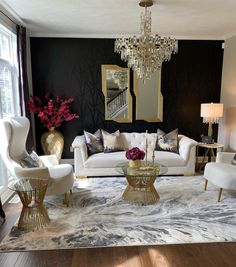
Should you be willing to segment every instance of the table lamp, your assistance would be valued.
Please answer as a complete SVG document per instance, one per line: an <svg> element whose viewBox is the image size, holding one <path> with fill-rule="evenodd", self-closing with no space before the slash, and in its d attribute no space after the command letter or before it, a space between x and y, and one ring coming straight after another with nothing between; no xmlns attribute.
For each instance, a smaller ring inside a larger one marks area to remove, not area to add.
<svg viewBox="0 0 236 267"><path fill-rule="evenodd" d="M203 117L203 123L209 123L208 130L208 136L212 137L212 125L213 123L217 123L219 122L219 118L223 116L223 104L221 103L205 103L201 104L201 115L199 116Z"/></svg>

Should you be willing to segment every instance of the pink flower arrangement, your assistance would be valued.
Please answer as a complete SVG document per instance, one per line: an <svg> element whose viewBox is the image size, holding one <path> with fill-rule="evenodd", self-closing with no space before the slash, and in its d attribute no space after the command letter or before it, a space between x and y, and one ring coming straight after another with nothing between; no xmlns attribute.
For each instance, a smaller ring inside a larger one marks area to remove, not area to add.
<svg viewBox="0 0 236 267"><path fill-rule="evenodd" d="M126 158L130 160L143 160L145 156L145 152L141 150L137 147L133 147L132 149L126 151Z"/></svg>
<svg viewBox="0 0 236 267"><path fill-rule="evenodd" d="M57 96L55 100L50 98L46 93L44 101L43 99L42 101L39 97L35 96L32 96L28 104L30 111L36 114L40 119L44 127L50 128L54 127L56 128L60 127L63 121L70 121L74 119L79 117L78 115L70 112L70 105L73 101L73 99L71 98L64 100Z"/></svg>

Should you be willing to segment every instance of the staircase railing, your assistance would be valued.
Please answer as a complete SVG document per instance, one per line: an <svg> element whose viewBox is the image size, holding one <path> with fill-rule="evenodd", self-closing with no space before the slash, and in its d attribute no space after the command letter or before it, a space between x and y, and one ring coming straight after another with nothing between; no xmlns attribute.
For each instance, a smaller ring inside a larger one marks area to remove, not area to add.
<svg viewBox="0 0 236 267"><path fill-rule="evenodd" d="M108 100L107 106L108 104L108 116L110 119L115 118L122 112L126 109L128 105L127 88L121 92L114 98L109 101Z"/></svg>

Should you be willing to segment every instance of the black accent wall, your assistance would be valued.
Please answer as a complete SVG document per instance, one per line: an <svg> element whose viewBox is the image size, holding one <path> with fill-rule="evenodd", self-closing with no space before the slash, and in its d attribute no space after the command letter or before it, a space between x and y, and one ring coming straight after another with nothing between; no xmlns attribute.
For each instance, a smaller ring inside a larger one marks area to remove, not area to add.
<svg viewBox="0 0 236 267"><path fill-rule="evenodd" d="M65 138L65 146L62 158L72 158L73 154L70 151L70 146L75 136L83 134L83 129L94 133L98 128L102 128L110 132L117 130L131 132L135 131L142 132L148 129L149 132L156 132L157 128L167 131L178 128L180 133L184 134L198 141L201 133L207 134L207 125L202 123L202 118L200 118L200 104L210 102L220 102L220 92L223 54L222 45L222 41L189 41L183 40L179 41L179 49L178 53L172 56L170 62L165 62L162 67L162 91L164 99L164 105L163 122L159 123L151 123L135 120L135 100L134 103L134 110L133 123L118 123L104 120L104 97L102 93L101 74L101 64L116 64L123 67L127 66L125 62L121 61L120 55L114 52L114 39L46 38L31 38L31 52L32 66L33 88L34 95L42 97L47 93L52 96L58 95L65 98L74 97L74 102L72 106L73 111L79 114L80 119L68 122L64 122L63 126L59 129L63 134ZM46 129L42 127L40 121L36 117L36 128L37 150L41 155L40 137ZM215 136L217 136L217 127L215 124L213 130ZM131 89L133 88L132 73L131 71Z"/></svg>

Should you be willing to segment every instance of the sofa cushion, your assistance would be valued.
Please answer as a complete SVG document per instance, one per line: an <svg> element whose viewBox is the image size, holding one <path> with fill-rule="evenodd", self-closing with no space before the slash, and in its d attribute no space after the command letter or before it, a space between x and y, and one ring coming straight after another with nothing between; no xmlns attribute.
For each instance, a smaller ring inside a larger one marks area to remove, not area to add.
<svg viewBox="0 0 236 267"><path fill-rule="evenodd" d="M178 153L178 129L176 129L168 133L166 133L163 131L159 129L158 128L157 133L156 150L159 151L168 151Z"/></svg>
<svg viewBox="0 0 236 267"><path fill-rule="evenodd" d="M125 151L122 151L118 152L113 152L112 154L106 153L99 153L92 155L85 161L84 166L84 167L89 168L114 168L118 166L119 164L126 163L128 164L128 161L125 156ZM170 152L160 151L155 151L155 162L163 165L168 167L183 166L186 164L183 158L178 154ZM152 161L152 153L148 153L148 161Z"/></svg>
<svg viewBox="0 0 236 267"><path fill-rule="evenodd" d="M122 141L120 137L120 132L118 129L117 131L113 133L109 133L104 130L102 130L102 134L104 147L104 153L108 153L112 152L123 151L124 149L124 147Z"/></svg>
<svg viewBox="0 0 236 267"><path fill-rule="evenodd" d="M148 151L152 152L155 147L156 143L156 133L148 133L148 135L145 134L147 133L143 133L131 132L133 133L122 132L121 134L120 132L120 137L124 146L125 150L132 149L130 148L137 147L142 150L145 151L146 147L146 135L148 139Z"/></svg>
<svg viewBox="0 0 236 267"><path fill-rule="evenodd" d="M100 153L92 155L84 162L84 166L87 168L113 168L122 163L127 162L128 164L128 161L125 156L125 151L122 151L118 152L113 152L112 154L108 153Z"/></svg>
<svg viewBox="0 0 236 267"><path fill-rule="evenodd" d="M170 167L185 166L186 164L186 162L179 154L171 152L163 151L155 151L155 162L159 162L158 163L168 167Z"/></svg>
<svg viewBox="0 0 236 267"><path fill-rule="evenodd" d="M93 134L90 133L84 130L84 134L86 145L88 149L89 155L91 155L97 153L103 152L103 148L102 135L100 130L98 130Z"/></svg>

